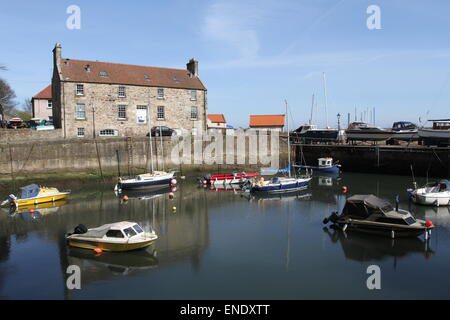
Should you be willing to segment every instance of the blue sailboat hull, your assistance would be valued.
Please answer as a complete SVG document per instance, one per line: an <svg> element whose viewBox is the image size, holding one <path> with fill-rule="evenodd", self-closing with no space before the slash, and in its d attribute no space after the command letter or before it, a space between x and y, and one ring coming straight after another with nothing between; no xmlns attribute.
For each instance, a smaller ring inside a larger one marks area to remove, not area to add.
<svg viewBox="0 0 450 320"><path fill-rule="evenodd" d="M278 193L282 193L295 191L302 190L308 188L310 180L309 179L305 181L296 181L291 183L287 183L283 184L279 183L270 184L263 186L254 186L251 191L252 192Z"/></svg>
<svg viewBox="0 0 450 320"><path fill-rule="evenodd" d="M309 166L308 166L296 165L295 167L303 169L312 169L312 170L317 172L332 173L339 173L340 171L340 166L334 166L336 165L329 167Z"/></svg>
<svg viewBox="0 0 450 320"><path fill-rule="evenodd" d="M156 187L162 187L169 186L172 178L167 178L169 179L165 179L153 181L145 181L130 183L118 183L118 187L123 190L132 190L149 188Z"/></svg>

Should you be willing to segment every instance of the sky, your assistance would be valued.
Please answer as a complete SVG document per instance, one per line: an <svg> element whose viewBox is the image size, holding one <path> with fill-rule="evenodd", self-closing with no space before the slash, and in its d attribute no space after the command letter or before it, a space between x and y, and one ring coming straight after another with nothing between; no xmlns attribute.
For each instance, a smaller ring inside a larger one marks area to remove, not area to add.
<svg viewBox="0 0 450 320"><path fill-rule="evenodd" d="M0 65L5 65L9 70L0 72L0 76L8 81L16 93L19 105L50 84L52 72L52 50L56 42L62 43L62 56L66 58L92 60L185 69L188 60L193 57L199 61L199 74L208 91L208 113L223 113L228 123L236 127L248 127L249 114L281 114L285 112L285 99L288 103L290 127L297 127L310 120L313 93L315 97L312 121L320 126L337 127L337 114L341 114L341 125L346 127L349 113L352 121L356 118L371 121L382 127L390 127L394 121L404 120L416 122L434 118L450 118L450 0L256 0L191 0L112 1L108 0L36 1L15 0L1 6L0 17ZM77 5L80 9L81 29L70 29L65 25L68 18L67 7ZM367 22L374 13L366 11L371 4L380 8L380 29L368 29Z"/></svg>

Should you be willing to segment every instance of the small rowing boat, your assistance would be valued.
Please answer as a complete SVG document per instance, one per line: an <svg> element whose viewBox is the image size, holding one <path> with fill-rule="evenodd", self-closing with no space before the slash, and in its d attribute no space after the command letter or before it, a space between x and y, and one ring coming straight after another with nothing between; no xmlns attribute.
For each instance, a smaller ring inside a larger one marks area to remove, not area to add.
<svg viewBox="0 0 450 320"><path fill-rule="evenodd" d="M205 183L213 185L222 185L241 184L250 179L254 179L260 175L253 173L247 173L243 172L241 173L224 174L218 175L211 175L209 174L203 177L203 183Z"/></svg>

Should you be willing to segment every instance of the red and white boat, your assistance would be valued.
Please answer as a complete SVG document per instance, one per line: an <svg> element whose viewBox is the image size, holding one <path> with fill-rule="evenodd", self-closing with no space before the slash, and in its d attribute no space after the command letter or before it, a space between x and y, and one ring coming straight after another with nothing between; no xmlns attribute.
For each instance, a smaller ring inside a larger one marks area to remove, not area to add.
<svg viewBox="0 0 450 320"><path fill-rule="evenodd" d="M260 174L242 172L242 173L223 174L219 175L211 175L209 174L203 177L203 183L214 185L224 185L239 184L243 183L249 179L255 178L256 179L259 175Z"/></svg>

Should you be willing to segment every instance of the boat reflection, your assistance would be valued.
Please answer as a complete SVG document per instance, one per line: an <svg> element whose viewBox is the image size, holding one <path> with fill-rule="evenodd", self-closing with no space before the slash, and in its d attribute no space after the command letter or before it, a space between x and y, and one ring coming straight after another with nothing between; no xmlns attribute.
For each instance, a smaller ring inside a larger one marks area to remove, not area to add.
<svg viewBox="0 0 450 320"><path fill-rule="evenodd" d="M16 215L20 216L23 220L28 221L36 221L44 216L49 214L56 213L60 208L68 203L68 200L60 200L58 201L38 204L34 205L30 205L22 206L18 207L12 206L8 209L4 209L3 211L8 211L10 216L16 216Z"/></svg>
<svg viewBox="0 0 450 320"><path fill-rule="evenodd" d="M347 233L337 229L330 229L326 227L323 229L333 243L339 242L341 244L345 257L348 259L361 262L380 261L392 258L402 258L414 254L422 254L425 259L430 259L435 252L429 247L429 241L423 241L418 238L410 238L392 239L363 234L355 232L351 233Z"/></svg>
<svg viewBox="0 0 450 320"><path fill-rule="evenodd" d="M109 252L98 255L94 254L91 250L76 248L70 248L67 252L69 265L75 265L79 266L83 275L83 282L87 283L107 279L114 275L126 276L138 272L157 268L158 264L157 253L151 246L146 250L137 250L124 253L120 252Z"/></svg>
<svg viewBox="0 0 450 320"><path fill-rule="evenodd" d="M429 206L416 205L412 204L410 207L410 210L415 216L425 220L430 220L437 226L441 227L450 228L450 206L443 206L439 207Z"/></svg>
<svg viewBox="0 0 450 320"><path fill-rule="evenodd" d="M166 194L177 191L177 188L174 186L164 186L166 187L150 190L128 190L124 191L121 193L116 192L116 196L121 197L121 198L126 197L129 201L130 199L145 200L154 199L162 197Z"/></svg>
<svg viewBox="0 0 450 320"><path fill-rule="evenodd" d="M276 194L266 193L258 193L242 192L242 197L243 197L250 201L255 201L259 202L264 201L281 201L304 200L311 200L312 194L307 190L298 190L290 192Z"/></svg>

